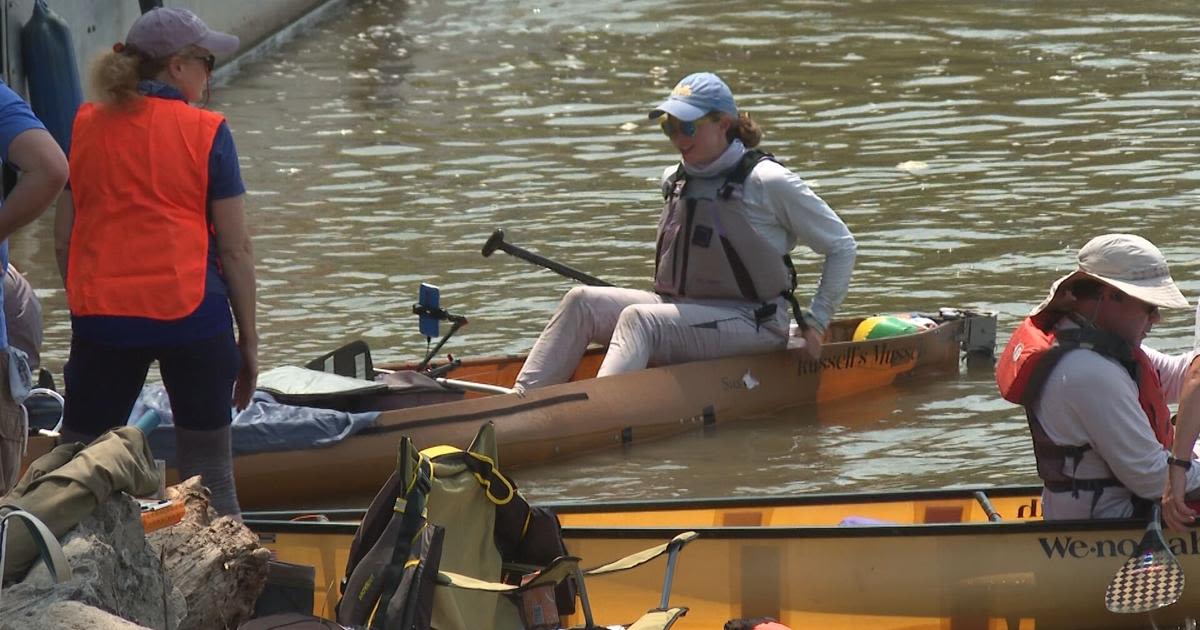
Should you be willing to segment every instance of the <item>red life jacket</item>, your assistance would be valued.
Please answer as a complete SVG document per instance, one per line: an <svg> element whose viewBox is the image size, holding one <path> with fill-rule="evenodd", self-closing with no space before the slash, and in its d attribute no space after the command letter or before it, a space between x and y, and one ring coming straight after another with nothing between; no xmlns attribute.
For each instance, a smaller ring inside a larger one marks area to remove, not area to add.
<svg viewBox="0 0 1200 630"><path fill-rule="evenodd" d="M1127 371L1138 387L1140 405L1158 442L1169 451L1173 442L1174 430L1158 373L1143 350L1108 332L1089 327L1055 330L1057 320L1044 317L1028 318L1015 330L997 364L996 379L1001 394L1006 400L1024 405L1032 436L1039 475L1049 490L1056 492L1092 489L1100 492L1102 488L1122 485L1115 479L1095 479L1079 480L1065 474L1063 465L1068 457L1077 465L1084 452L1092 449L1090 444L1062 446L1051 441L1032 410L1053 368L1069 350L1087 349L1118 361Z"/></svg>
<svg viewBox="0 0 1200 630"><path fill-rule="evenodd" d="M1027 406L1034 403L1051 369L1067 350L1083 347L1117 360L1125 367L1138 386L1140 404L1159 443L1169 450L1173 441L1174 429L1170 421L1170 414L1157 371L1144 351L1139 347L1130 350L1127 343L1106 332L1085 328L1056 331L1052 325L1043 330L1032 318L1026 318L1013 334L1000 358L996 368L996 378L1001 394L1006 400ZM1031 382L1036 373L1039 382Z"/></svg>
<svg viewBox="0 0 1200 630"><path fill-rule="evenodd" d="M179 319L193 313L203 300L210 233L207 215L208 162L213 140L223 117L178 100L145 97L128 109L103 108L87 102L81 107L74 122L70 160L72 194L75 210L70 243L67 280L68 304L73 315L135 316L161 320Z"/></svg>

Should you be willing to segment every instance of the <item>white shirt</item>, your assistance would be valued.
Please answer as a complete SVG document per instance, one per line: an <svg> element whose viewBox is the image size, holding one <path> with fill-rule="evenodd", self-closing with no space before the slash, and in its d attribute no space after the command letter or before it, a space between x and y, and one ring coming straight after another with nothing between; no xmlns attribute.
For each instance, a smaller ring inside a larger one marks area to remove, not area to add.
<svg viewBox="0 0 1200 630"><path fill-rule="evenodd" d="M1089 444L1093 447L1083 455L1077 469L1072 470L1070 458L1064 463L1064 473L1078 479L1117 478L1125 487L1105 487L1093 512L1091 508L1094 492L1081 490L1077 499L1069 492L1043 492L1044 519L1126 518L1132 514L1131 491L1144 498L1156 500L1161 495L1167 476L1166 449L1159 444L1139 403L1137 386L1128 373L1117 361L1089 350L1068 351L1052 370L1034 410L1047 435L1054 443L1065 446ZM1168 403L1177 403L1186 371L1196 352L1172 356L1142 346L1159 374ZM1187 492L1200 488L1200 465L1187 472Z"/></svg>

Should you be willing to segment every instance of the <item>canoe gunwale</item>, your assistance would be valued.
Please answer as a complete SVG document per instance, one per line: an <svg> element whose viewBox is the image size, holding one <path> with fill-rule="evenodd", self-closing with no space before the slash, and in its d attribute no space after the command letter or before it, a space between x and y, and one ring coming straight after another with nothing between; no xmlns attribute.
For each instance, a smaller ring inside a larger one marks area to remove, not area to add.
<svg viewBox="0 0 1200 630"><path fill-rule="evenodd" d="M634 512L639 511L698 509L728 509L835 504L862 504L892 502L942 500L974 500L974 492L983 492L989 497L1008 497L1040 494L1041 485L1020 485L1016 486L972 486L959 488L915 489L874 492L847 492L815 493L796 495L773 495L629 500L625 501L584 501L536 502L537 506L549 509L561 514L613 510ZM310 514L320 514L330 517L343 517L347 520L361 517L365 508L345 508L263 510L245 511L247 515L261 521L277 521L276 517L292 517Z"/></svg>
<svg viewBox="0 0 1200 630"><path fill-rule="evenodd" d="M673 526L563 526L565 538L658 539L669 538L683 531L697 531L702 537L715 539L848 538L1046 534L1060 534L1076 532L1139 531L1145 526L1143 518L1082 520L1006 520L994 522L914 523L888 523L846 526L830 525L740 526L699 525ZM846 506L850 513L855 505L925 501L973 501L975 492L983 492L990 497L1040 497L1041 486L1013 486L891 491L872 493L820 493L790 496L732 497L611 502L550 502L537 504L559 514L586 513L764 508L798 506ZM243 513L245 524L256 532L311 534L353 534L365 510L358 508L320 510L280 510ZM332 519L328 521L295 521L289 519L316 514Z"/></svg>
<svg viewBox="0 0 1200 630"><path fill-rule="evenodd" d="M665 540L686 531L695 531L704 539L809 539L832 538L884 538L907 537L1048 534L1063 534L1083 532L1140 532L1145 526L1144 519L1124 518L1120 519L1046 521L1042 520L989 522L896 524L839 526L692 526L682 527L660 526L594 527L563 526L563 538L611 539L642 539ZM246 513L244 522L253 532L275 534L352 535L357 531L358 522L344 520L321 522L260 519L252 513Z"/></svg>
<svg viewBox="0 0 1200 630"><path fill-rule="evenodd" d="M522 402L500 409L495 409L431 418L388 423L384 417L377 425L362 429L354 437L380 435L429 426L442 426L466 422L477 422L494 418L500 413L515 413L540 409L565 403L586 401L590 398L587 392L564 394L526 402Z"/></svg>

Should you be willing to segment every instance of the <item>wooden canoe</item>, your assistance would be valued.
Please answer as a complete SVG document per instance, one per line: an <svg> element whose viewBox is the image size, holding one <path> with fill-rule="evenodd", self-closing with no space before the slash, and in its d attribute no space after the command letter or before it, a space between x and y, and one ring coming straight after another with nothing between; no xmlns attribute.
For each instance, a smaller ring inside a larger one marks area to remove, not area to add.
<svg viewBox="0 0 1200 630"><path fill-rule="evenodd" d="M562 519L568 551L591 567L666 540L682 530L696 530L700 536L682 551L669 603L691 609L675 629L717 629L730 618L771 614L795 629L1061 629L1148 627L1147 615L1119 615L1106 611L1103 597L1109 581L1143 536L1144 520L1046 522L1039 520L1040 487L999 488L745 498L550 505ZM330 522L285 522L298 513L247 514L247 523L281 559L317 567L316 612L322 614L334 599L359 511L329 511ZM659 562L629 572L588 580L587 586L598 623L628 622L658 603L664 565ZM1200 577L1200 536L1195 531L1183 536L1167 532L1167 541L1188 574ZM1192 587L1178 603L1153 613L1159 628L1181 623L1200 612L1200 587ZM872 524L838 525L848 519L886 521ZM993 507L1001 520L990 522L985 503Z"/></svg>
<svg viewBox="0 0 1200 630"><path fill-rule="evenodd" d="M995 314L942 309L934 318L938 325L914 334L854 342L851 338L862 318L839 320L830 326L820 362L810 359L800 347L775 352L671 365L599 379L594 377L603 356L603 348L590 349L571 382L531 391L525 395L469 393L454 401L384 411L373 426L335 445L326 448L239 455L234 460L239 500L243 508L364 505L393 470L399 436L408 435L421 448L439 444L468 444L482 422L495 421L501 459L506 470L582 452L672 435L691 429L806 404L827 402L909 379L958 373L961 352L970 350L986 357L989 365L995 338ZM523 355L466 360L446 376L458 380L511 388L523 362ZM31 438L31 458L53 447L49 438Z"/></svg>

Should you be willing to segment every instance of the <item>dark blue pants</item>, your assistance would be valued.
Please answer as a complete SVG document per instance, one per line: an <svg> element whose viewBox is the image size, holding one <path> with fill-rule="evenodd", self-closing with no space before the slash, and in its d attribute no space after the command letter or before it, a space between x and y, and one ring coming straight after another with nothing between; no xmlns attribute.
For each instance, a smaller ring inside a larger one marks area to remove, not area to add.
<svg viewBox="0 0 1200 630"><path fill-rule="evenodd" d="M69 358L64 368L65 388L64 429L96 437L107 429L125 425L144 384L151 363L157 360L165 389L170 399L174 424L181 428L199 431L215 430L230 425L232 391L240 364L240 354L231 330L212 338L184 345L131 347L108 345L73 336Z"/></svg>

